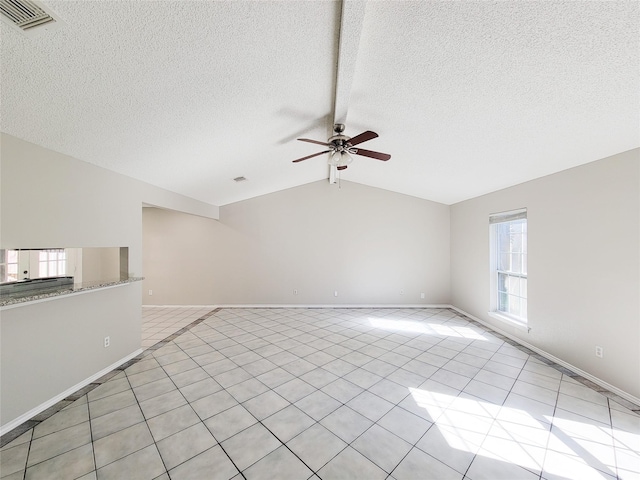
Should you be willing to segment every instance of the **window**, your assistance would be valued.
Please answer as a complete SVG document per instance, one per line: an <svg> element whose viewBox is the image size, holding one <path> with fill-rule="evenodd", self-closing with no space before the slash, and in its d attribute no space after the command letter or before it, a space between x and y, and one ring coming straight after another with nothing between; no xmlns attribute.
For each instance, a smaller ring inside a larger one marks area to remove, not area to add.
<svg viewBox="0 0 640 480"><path fill-rule="evenodd" d="M18 250L8 250L2 249L0 252L0 282L10 282L18 280Z"/></svg>
<svg viewBox="0 0 640 480"><path fill-rule="evenodd" d="M52 249L48 250L43 250L39 252L39 277L42 278L46 277L63 276L66 272L66 253L64 249Z"/></svg>
<svg viewBox="0 0 640 480"><path fill-rule="evenodd" d="M506 316L510 319L526 324L527 320L527 224L526 209L490 215L491 243L491 277L492 291L491 308L492 312Z"/></svg>

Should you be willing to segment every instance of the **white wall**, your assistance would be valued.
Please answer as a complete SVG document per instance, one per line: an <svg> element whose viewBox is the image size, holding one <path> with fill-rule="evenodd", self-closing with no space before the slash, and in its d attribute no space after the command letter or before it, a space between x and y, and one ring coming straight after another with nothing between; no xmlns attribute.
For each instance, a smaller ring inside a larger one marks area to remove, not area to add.
<svg viewBox="0 0 640 480"><path fill-rule="evenodd" d="M219 222L159 209L144 209L144 304L449 304L449 208L445 205L354 183L342 182L341 188L325 180L221 207ZM154 296L147 295L150 288Z"/></svg>
<svg viewBox="0 0 640 480"><path fill-rule="evenodd" d="M141 283L134 283L72 296L62 296L52 300L21 307L2 310L0 346L1 352L0 371L1 385L0 420L5 425L123 358L140 349L141 328L140 307ZM110 348L104 348L103 341L106 336L111 338Z"/></svg>
<svg viewBox="0 0 640 480"><path fill-rule="evenodd" d="M0 248L129 247L129 271L131 276L142 276L142 206L144 202L217 218L219 208L148 185L2 133L0 140L1 177L0 218ZM0 325L2 340L0 359L2 365L0 421L5 425L15 419L15 415L29 411L34 399L52 398L86 378L91 369L95 373L139 349L141 333L140 283L115 288L109 297L96 292L38 304L30 304L3 311ZM49 339L35 332L38 328L60 330L54 346ZM41 387L42 377L52 369L56 369L55 382L46 382L46 390ZM33 361L27 362L8 345L22 352L38 352ZM112 348L105 349L102 345L103 331L111 331ZM59 355L66 348L70 352L78 352L77 356ZM8 379L22 379L18 389ZM77 369L77 362L84 363L87 369ZM85 322L81 328L70 320ZM92 307L85 308L87 301Z"/></svg>
<svg viewBox="0 0 640 480"><path fill-rule="evenodd" d="M142 204L146 203L212 218L218 218L218 208L150 185L53 151L41 147L2 133L0 138L1 170L1 221L0 228L2 248L105 247L129 247L129 271L132 276L142 276L141 244L141 226Z"/></svg>
<svg viewBox="0 0 640 480"><path fill-rule="evenodd" d="M451 209L451 270L452 304L488 323L495 326L636 397L640 396L640 151L636 149L504 190L453 205ZM489 214L521 208L527 207L529 260L528 287L528 312L530 333L515 329L489 317ZM595 345L604 346L604 359L595 358Z"/></svg>

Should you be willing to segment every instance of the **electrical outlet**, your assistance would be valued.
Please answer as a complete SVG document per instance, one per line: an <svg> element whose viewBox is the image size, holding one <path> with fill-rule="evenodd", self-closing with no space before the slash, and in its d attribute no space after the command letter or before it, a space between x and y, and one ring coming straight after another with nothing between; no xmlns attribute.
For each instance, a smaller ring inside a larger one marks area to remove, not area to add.
<svg viewBox="0 0 640 480"><path fill-rule="evenodd" d="M153 295L153 290L149 289L148 293L150 297L151 296Z"/></svg>
<svg viewBox="0 0 640 480"><path fill-rule="evenodd" d="M298 294L298 290L296 289L294 289L293 292L294 295L297 295Z"/></svg>
<svg viewBox="0 0 640 480"><path fill-rule="evenodd" d="M404 291L402 288L400 291L400 295L404 295Z"/></svg>
<svg viewBox="0 0 640 480"><path fill-rule="evenodd" d="M104 347L106 348L110 346L110 338L111 337L107 336L105 337L104 338Z"/></svg>
<svg viewBox="0 0 640 480"><path fill-rule="evenodd" d="M425 297L425 293L421 293L420 296L421 299L424 299Z"/></svg>
<svg viewBox="0 0 640 480"><path fill-rule="evenodd" d="M603 347L599 346L596 346L595 349L595 353L596 357L601 358L603 358Z"/></svg>
<svg viewBox="0 0 640 480"><path fill-rule="evenodd" d="M334 291L334 297L337 297L338 295L338 291Z"/></svg>

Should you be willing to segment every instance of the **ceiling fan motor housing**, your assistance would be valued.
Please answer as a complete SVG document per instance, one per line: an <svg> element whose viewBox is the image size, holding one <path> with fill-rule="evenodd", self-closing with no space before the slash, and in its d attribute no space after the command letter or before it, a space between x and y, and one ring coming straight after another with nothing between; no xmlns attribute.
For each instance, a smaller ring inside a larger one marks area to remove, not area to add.
<svg viewBox="0 0 640 480"><path fill-rule="evenodd" d="M350 139L350 137L343 135L339 134L333 136L329 138L328 142L331 144L330 147L334 152L348 151L352 147L348 142ZM349 153L354 153L353 151Z"/></svg>

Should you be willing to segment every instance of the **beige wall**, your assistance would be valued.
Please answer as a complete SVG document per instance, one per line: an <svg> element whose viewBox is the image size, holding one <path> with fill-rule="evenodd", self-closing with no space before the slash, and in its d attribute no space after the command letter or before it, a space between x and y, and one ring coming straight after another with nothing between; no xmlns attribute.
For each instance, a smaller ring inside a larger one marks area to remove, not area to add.
<svg viewBox="0 0 640 480"><path fill-rule="evenodd" d="M640 386L640 149L628 152L451 206L451 250L452 304L477 317L639 398ZM528 211L529 278L528 285L528 314L531 331L526 333L489 317L489 214L521 208L526 207ZM604 358L595 357L595 345L604 346Z"/></svg>
<svg viewBox="0 0 640 480"><path fill-rule="evenodd" d="M96 248L89 247L81 249L82 263L81 273L82 277L80 281L85 282L112 281L120 279L120 248L116 247L106 248Z"/></svg>
<svg viewBox="0 0 640 480"><path fill-rule="evenodd" d="M324 180L299 187L220 207L220 222L158 209L143 209L144 245L144 304L449 304L449 206L344 181L340 188ZM147 295L150 288L154 296Z"/></svg>
<svg viewBox="0 0 640 480"><path fill-rule="evenodd" d="M7 135L3 133L0 138L1 181L0 198L0 248L128 247L130 276L142 276L142 206L144 202L217 218L218 208L149 185ZM141 329L140 284L130 284L110 290L108 294L97 291L42 303L30 304L2 310L0 328L2 347L0 353L1 375L0 422L3 427L23 414L137 350L140 346ZM105 349L101 343L106 335L111 336L111 347ZM52 371L56 372L50 380L42 381Z"/></svg>

